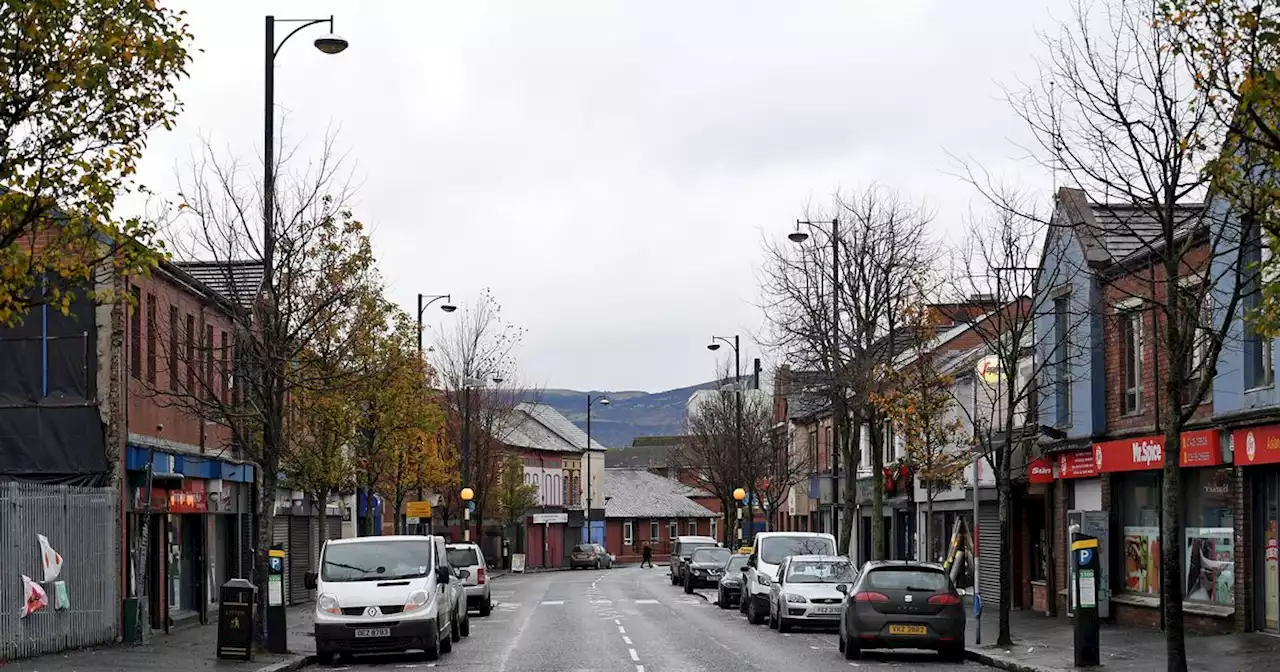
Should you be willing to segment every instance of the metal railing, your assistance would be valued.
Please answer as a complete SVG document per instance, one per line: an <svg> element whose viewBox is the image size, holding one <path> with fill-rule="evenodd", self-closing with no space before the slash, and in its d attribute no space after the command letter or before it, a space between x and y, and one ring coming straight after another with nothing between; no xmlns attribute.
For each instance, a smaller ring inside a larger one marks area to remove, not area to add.
<svg viewBox="0 0 1280 672"><path fill-rule="evenodd" d="M4 575L0 580L0 661L28 658L44 654L114 642L118 636L121 604L119 563L120 495L115 488L92 488L12 482L0 484L0 565ZM37 534L43 534L64 560L58 580L66 582L69 609L55 611L53 583L41 583L49 595L50 605L21 619L25 599L20 574L39 582L44 578Z"/></svg>

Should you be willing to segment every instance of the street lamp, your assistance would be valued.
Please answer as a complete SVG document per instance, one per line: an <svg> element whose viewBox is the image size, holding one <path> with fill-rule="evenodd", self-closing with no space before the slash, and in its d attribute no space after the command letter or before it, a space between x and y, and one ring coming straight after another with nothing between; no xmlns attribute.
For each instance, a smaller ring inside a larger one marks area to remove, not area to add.
<svg viewBox="0 0 1280 672"><path fill-rule="evenodd" d="M590 471L591 449L591 411L593 404L598 402L603 406L607 406L611 403L609 399L603 396L593 397L589 392L586 396L587 425L586 429L587 439L586 451L584 453L584 471L586 483L586 498L585 507L587 526L586 538L582 539L584 543L595 543L591 536L591 488Z"/></svg>
<svg viewBox="0 0 1280 672"><path fill-rule="evenodd" d="M317 24L328 23L329 32L314 40L315 47L323 53L332 55L344 51L349 45L347 40L333 33L334 20L332 15L326 19L278 19L268 14L265 18L264 139L263 203L264 231L263 249L264 265L264 276L270 283L273 276L275 240L274 225L275 198L274 185L274 65L276 56L287 41L301 30ZM277 44L275 40L275 23L300 23Z"/></svg>
<svg viewBox="0 0 1280 672"><path fill-rule="evenodd" d="M733 497L737 503L736 512L738 519L738 523L735 527L737 532L737 540L736 546L740 546L744 536L742 521L742 501L746 498L747 494L744 488L740 487L734 489L733 493Z"/></svg>
<svg viewBox="0 0 1280 672"><path fill-rule="evenodd" d="M470 542L470 505L474 495L474 491L469 487L464 487L460 492L460 497L463 502L464 524L464 542Z"/></svg>
<svg viewBox="0 0 1280 672"><path fill-rule="evenodd" d="M839 262L839 218L833 218L830 222L830 237L832 268L831 278L832 324L832 350L830 354L834 408L843 415L844 403L844 392L840 377L840 312L839 303L840 285ZM833 417L832 430L833 459L832 464L832 503L840 501L839 490L840 479L839 462L840 431L842 418ZM789 240L797 244L804 244L811 235L800 227L813 228L824 222L796 219L796 229L787 236ZM839 513L833 514L833 522L838 523Z"/></svg>
<svg viewBox="0 0 1280 672"><path fill-rule="evenodd" d="M451 313L455 311L457 307L451 303L451 295L435 295L429 296L419 293L417 296L418 301L417 308L417 346L420 359L423 351L423 316L426 308L439 300L443 300L446 302L439 307L444 313Z"/></svg>
<svg viewBox="0 0 1280 672"><path fill-rule="evenodd" d="M471 391L473 387L484 387L486 382L482 379L468 376L464 376L462 381L464 397L464 417L461 454L462 467L461 472L464 485L470 477L470 445ZM470 532L469 527L469 507L464 506L464 515L467 522L465 532L465 538L469 541ZM463 487L462 494L465 501L469 501L474 494L470 487ZM499 377L493 377L494 384L501 384L503 379Z"/></svg>
<svg viewBox="0 0 1280 672"><path fill-rule="evenodd" d="M706 347L711 351L716 351L721 347L720 342L730 345L733 349L735 358L735 426L736 434L735 449L736 479L739 483L743 482L742 475L742 404L740 342L740 336L735 334L730 341L728 337L712 336L711 341ZM742 532L740 528L739 533L741 538Z"/></svg>

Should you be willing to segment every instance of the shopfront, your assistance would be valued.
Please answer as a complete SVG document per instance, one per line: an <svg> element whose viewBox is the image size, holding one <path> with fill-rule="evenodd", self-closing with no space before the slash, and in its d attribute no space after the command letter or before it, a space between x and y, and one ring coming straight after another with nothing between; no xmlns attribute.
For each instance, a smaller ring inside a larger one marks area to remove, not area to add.
<svg viewBox="0 0 1280 672"><path fill-rule="evenodd" d="M1111 560L1113 599L1119 606L1116 618L1146 624L1157 622L1161 588L1161 556L1172 551L1182 555L1183 575L1179 578L1188 612L1188 628L1210 632L1229 628L1235 604L1235 500L1233 469L1225 460L1218 429L1184 431L1180 449L1182 538L1173 543L1161 539L1164 445L1164 436L1148 436L1094 444L1094 455L1099 473L1111 475L1111 512L1120 529L1119 545ZM1137 614L1126 611L1132 607L1147 611Z"/></svg>
<svg viewBox="0 0 1280 672"><path fill-rule="evenodd" d="M1253 525L1250 531L1252 540L1254 577L1252 589L1244 592L1253 599L1252 625L1255 629L1280 634L1280 424L1236 430L1232 436L1236 464L1245 468L1245 481L1253 490Z"/></svg>

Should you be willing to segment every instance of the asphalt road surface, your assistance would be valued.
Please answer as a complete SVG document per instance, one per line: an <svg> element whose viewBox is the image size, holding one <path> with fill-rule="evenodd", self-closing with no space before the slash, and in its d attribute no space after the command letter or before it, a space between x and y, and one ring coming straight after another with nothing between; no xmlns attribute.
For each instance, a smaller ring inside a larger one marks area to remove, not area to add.
<svg viewBox="0 0 1280 672"><path fill-rule="evenodd" d="M664 567L645 569L629 567L598 571L588 570L505 576L493 581L493 595L497 604L489 618L471 614L472 632L438 662L424 662L420 656L379 656L342 660L333 669L425 670L438 669L498 672L814 672L862 670L952 671L986 669L974 663L945 663L932 654L907 652L868 652L862 661L845 661L838 651L836 633L800 632L782 635L768 629L766 625L752 626L735 610L721 610L705 598L712 590L690 596L668 583Z"/></svg>

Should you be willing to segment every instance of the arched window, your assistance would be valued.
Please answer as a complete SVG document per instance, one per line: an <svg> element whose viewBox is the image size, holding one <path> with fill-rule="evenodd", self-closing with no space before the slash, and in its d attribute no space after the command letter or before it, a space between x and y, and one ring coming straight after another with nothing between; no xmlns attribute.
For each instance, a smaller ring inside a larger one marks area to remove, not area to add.
<svg viewBox="0 0 1280 672"><path fill-rule="evenodd" d="M561 485L561 478L558 474L553 476L553 487L551 491L554 499L553 503L558 505L561 504L560 498L562 486Z"/></svg>
<svg viewBox="0 0 1280 672"><path fill-rule="evenodd" d="M545 488L543 492L542 500L544 505L548 504L550 503L551 481L552 483L551 475L547 474L544 474L544 484Z"/></svg>

